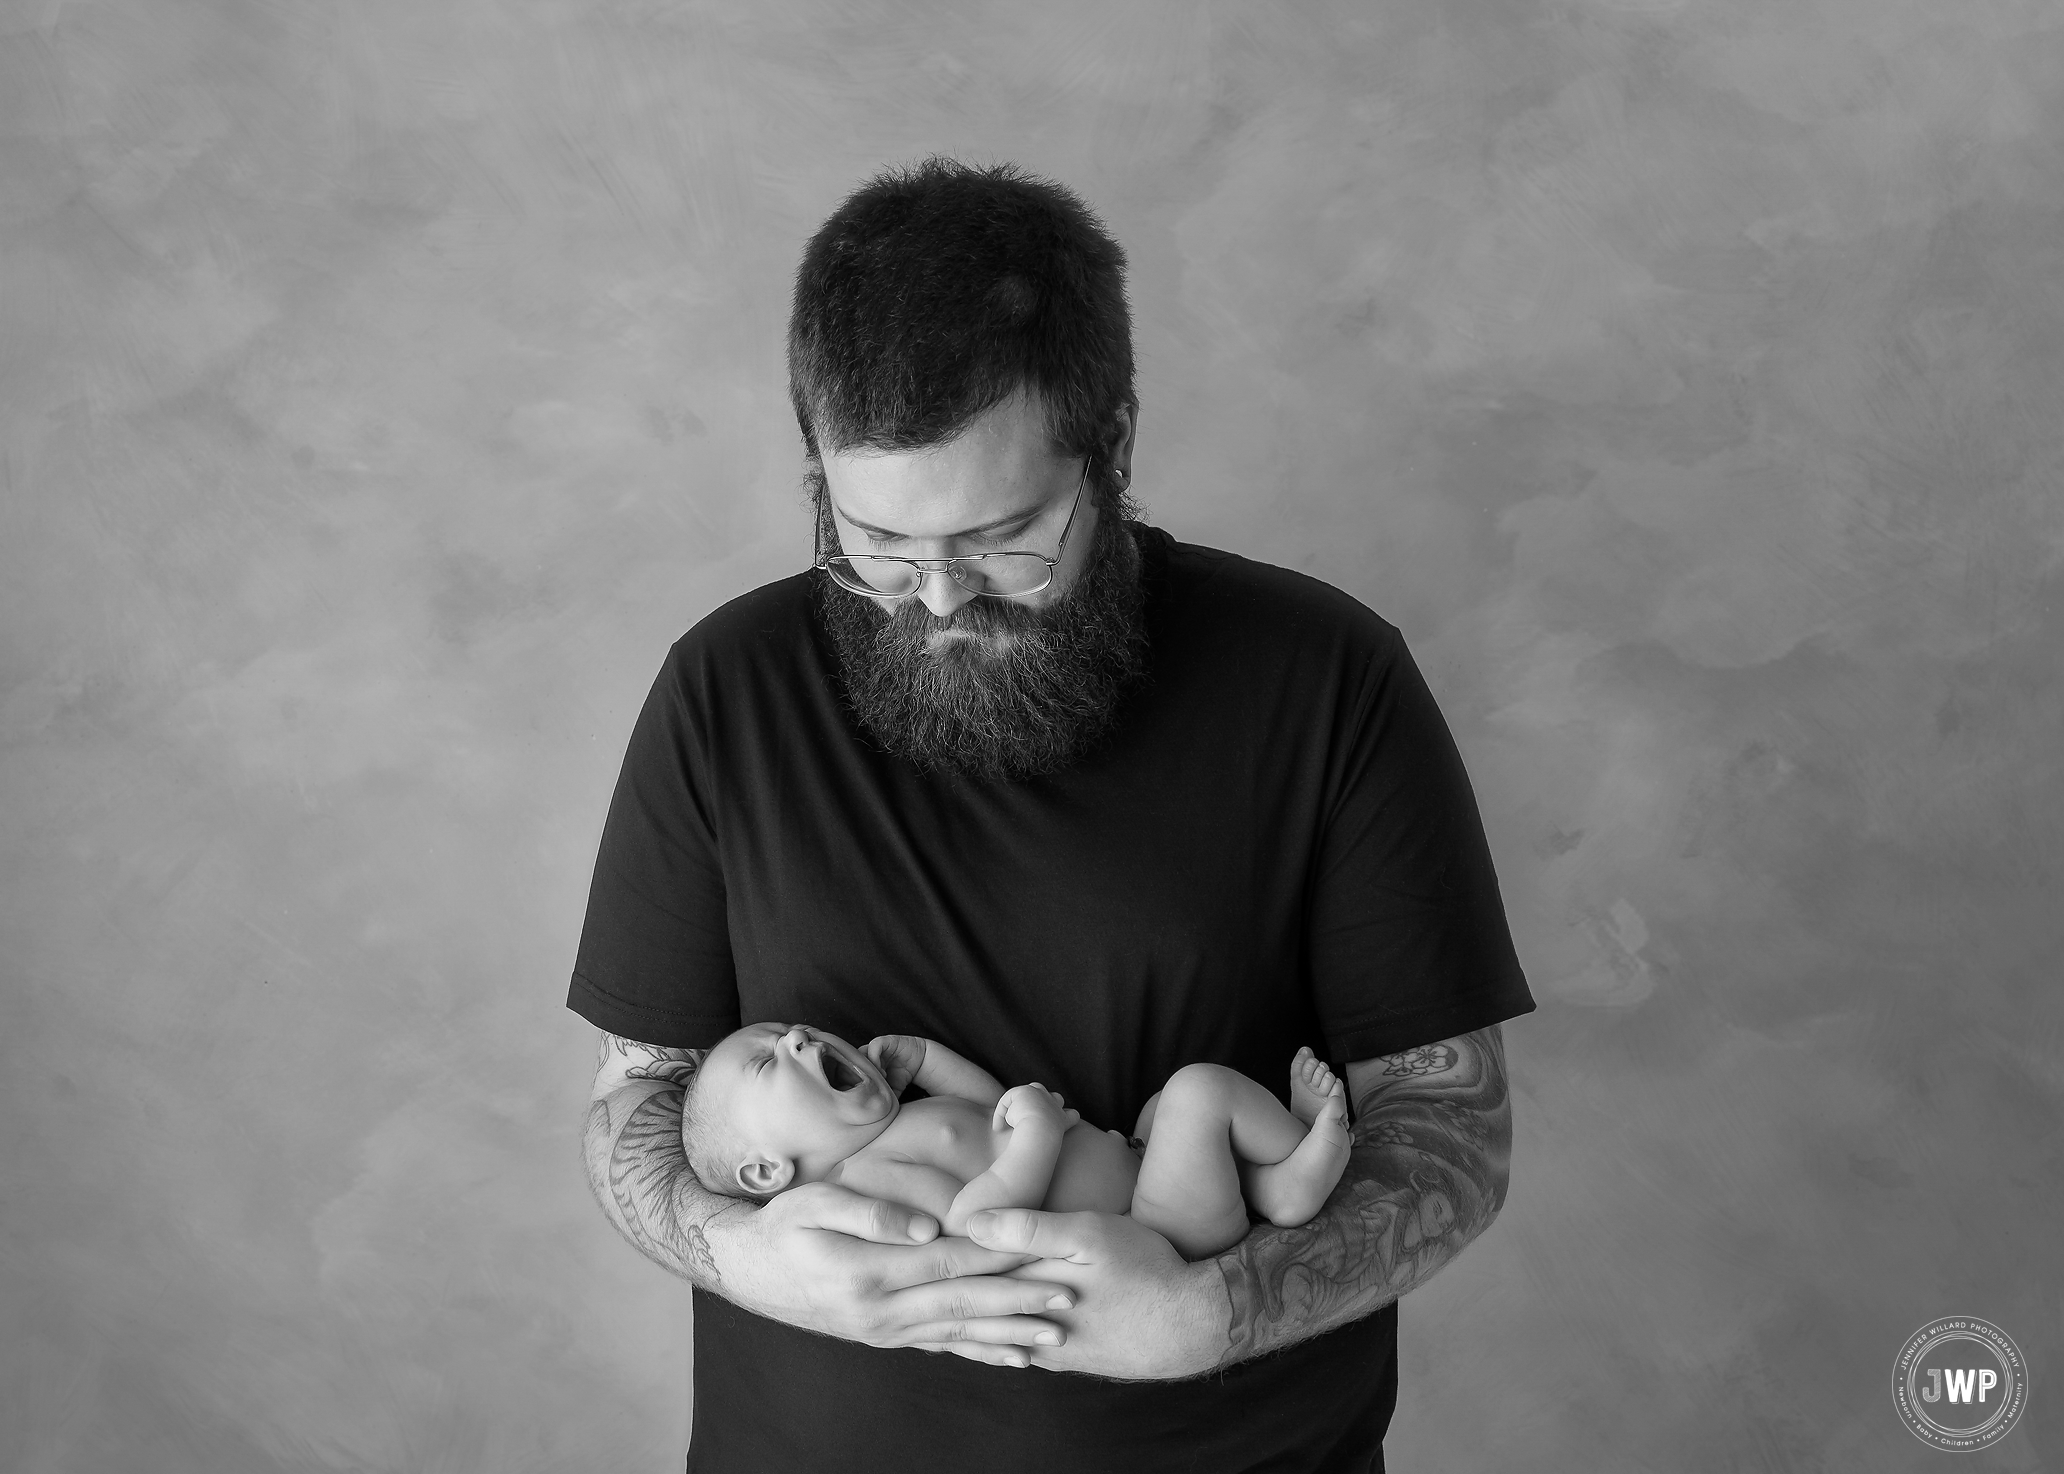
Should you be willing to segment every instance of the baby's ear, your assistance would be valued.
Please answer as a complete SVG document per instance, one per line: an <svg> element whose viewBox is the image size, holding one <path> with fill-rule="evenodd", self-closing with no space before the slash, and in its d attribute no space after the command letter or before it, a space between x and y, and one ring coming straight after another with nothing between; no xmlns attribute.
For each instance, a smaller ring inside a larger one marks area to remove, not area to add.
<svg viewBox="0 0 2064 1474"><path fill-rule="evenodd" d="M781 1192L792 1183L796 1167L792 1160L779 1160L757 1156L746 1159L737 1167L736 1178L739 1186L749 1193L763 1195Z"/></svg>

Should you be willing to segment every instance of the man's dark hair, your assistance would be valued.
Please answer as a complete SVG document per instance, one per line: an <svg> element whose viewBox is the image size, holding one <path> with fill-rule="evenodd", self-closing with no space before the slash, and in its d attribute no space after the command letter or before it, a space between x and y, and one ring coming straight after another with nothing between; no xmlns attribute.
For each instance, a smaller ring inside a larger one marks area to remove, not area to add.
<svg viewBox="0 0 2064 1474"><path fill-rule="evenodd" d="M983 412L1021 390L1036 393L1056 445L1066 455L1091 457L1099 504L1122 505L1105 461L1118 407L1136 405L1124 253L1085 204L1066 187L1003 164L981 169L935 155L912 167L886 169L857 188L809 241L797 276L788 339L790 394L812 464L828 453L855 448L900 451L946 443Z"/></svg>

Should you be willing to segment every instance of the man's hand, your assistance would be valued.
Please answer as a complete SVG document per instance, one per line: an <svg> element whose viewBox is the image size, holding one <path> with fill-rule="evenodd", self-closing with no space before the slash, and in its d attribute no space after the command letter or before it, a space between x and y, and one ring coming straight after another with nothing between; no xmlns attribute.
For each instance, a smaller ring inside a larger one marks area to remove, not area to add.
<svg viewBox="0 0 2064 1474"><path fill-rule="evenodd" d="M1011 1277L1064 1286L1077 1301L1075 1310L1051 1316L1066 1328L1066 1344L1033 1350L1032 1365L1117 1379L1174 1380L1206 1373L1218 1362L1227 1342L1229 1307L1219 1271L1209 1260L1190 1265L1163 1236L1125 1216L1091 1212L1057 1214L1024 1209L999 1209L973 1215L967 1227L974 1242L997 1252L1034 1256L1038 1260L1012 1272Z"/></svg>
<svg viewBox="0 0 2064 1474"><path fill-rule="evenodd" d="M1043 1277L1006 1277L1005 1272L1029 1263L1037 1254L985 1249L966 1239L939 1237L937 1223L927 1215L823 1182L792 1188L756 1210L722 1213L707 1223L707 1243L726 1296L756 1314L873 1346L946 1350L994 1364L1024 1366L1039 1336L1062 1337L1050 1311L1074 1303L1067 1285Z"/></svg>

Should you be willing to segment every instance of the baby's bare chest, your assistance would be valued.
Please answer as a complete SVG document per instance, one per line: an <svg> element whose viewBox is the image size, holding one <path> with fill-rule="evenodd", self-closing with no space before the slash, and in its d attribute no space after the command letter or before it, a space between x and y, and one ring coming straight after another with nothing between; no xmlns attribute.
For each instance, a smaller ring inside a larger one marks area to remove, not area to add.
<svg viewBox="0 0 2064 1474"><path fill-rule="evenodd" d="M987 1171L1009 1140L1010 1130L993 1131L991 1125L992 1113L968 1101L947 1097L930 1097L903 1105L887 1132L874 1143L876 1148L888 1150L899 1157L943 1170L965 1182Z"/></svg>

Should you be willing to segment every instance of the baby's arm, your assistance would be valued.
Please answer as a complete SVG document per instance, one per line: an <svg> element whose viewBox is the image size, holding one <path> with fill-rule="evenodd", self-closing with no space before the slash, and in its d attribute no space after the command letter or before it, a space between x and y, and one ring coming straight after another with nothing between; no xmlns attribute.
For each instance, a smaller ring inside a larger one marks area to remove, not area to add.
<svg viewBox="0 0 2064 1474"><path fill-rule="evenodd" d="M985 1209L1013 1207L1037 1208L1046 1196L1069 1122L1055 1096L1036 1083L1017 1087L1002 1095L995 1107L991 1128L1011 1127L1011 1139L989 1169L967 1183L954 1198L942 1223L946 1234L964 1234L966 1221L974 1213Z"/></svg>
<svg viewBox="0 0 2064 1474"><path fill-rule="evenodd" d="M898 1093L912 1081L930 1095L964 1099L990 1110L996 1107L1005 1090L995 1077L942 1044L916 1036L880 1036L866 1044L863 1052L880 1067Z"/></svg>

